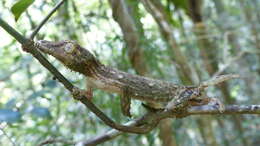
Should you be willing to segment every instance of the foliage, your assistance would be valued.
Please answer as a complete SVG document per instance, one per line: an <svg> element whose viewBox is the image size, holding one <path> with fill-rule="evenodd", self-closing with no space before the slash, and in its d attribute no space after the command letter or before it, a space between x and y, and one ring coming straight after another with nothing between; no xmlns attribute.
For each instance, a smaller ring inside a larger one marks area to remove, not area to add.
<svg viewBox="0 0 260 146"><path fill-rule="evenodd" d="M17 21L22 13L35 1L33 0L20 0L14 4L11 9L12 12L15 17L16 22Z"/></svg>
<svg viewBox="0 0 260 146"><path fill-rule="evenodd" d="M107 131L109 128L97 119L95 115L79 103L74 101L69 93L36 61L30 56L22 51L20 47L4 30L0 29L0 136L0 145L9 145L13 142L22 145L36 145L49 138L60 138L69 141L78 141L91 138ZM219 69L230 63L224 72L239 73L243 78L239 80L230 81L228 85L232 100L239 104L254 104L259 103L260 73L260 54L256 39L259 35L259 6L259 1L255 0L244 3L237 1L220 1L224 7L220 7L215 1L204 1L203 10L203 19L210 33L198 36L192 26L192 20L187 13L188 7L187 1L168 1L163 1L164 6L170 6L167 10L167 17L174 29L173 33L181 50L187 57L189 62L193 68L200 75L202 81L211 77L203 65L204 60L200 55L201 48L199 41L205 37L215 44L216 53L213 61L217 61ZM107 1L67 1L43 28L37 36L37 39L56 40L72 39L77 41L92 52L105 64L134 74L135 70L131 66L127 53L128 53L120 27L113 19L111 9ZM144 32L142 37L145 56L149 69L149 76L178 83L182 82L177 73L179 69L178 64L173 60L166 43L161 35L157 24L141 3L139 3L140 16L136 17L141 21ZM39 23L54 6L56 1L43 1L25 0L13 1L2 0L0 3L1 17L6 20L22 32L34 29L35 25ZM225 145L225 138L231 145L240 145L241 139L250 139L250 145L259 145L259 117L246 115L238 117L242 122L242 127L244 131L241 135L230 116L217 117L212 121L216 139L219 145ZM172 125L172 130L179 145L203 145L203 139L196 121L199 118L195 116L176 120ZM120 112L119 95L111 94L95 90L93 102L112 118L121 123L129 121ZM115 139L105 143L103 145L158 145L163 143L159 136L159 130L155 129L151 133L144 135L125 134ZM79 87L84 88L84 77L68 70L51 57L47 58L70 80ZM132 112L135 118L145 112L139 101L133 101ZM223 97L222 92L217 88L212 88L208 94L212 96ZM241 51L247 51L233 62L231 61L238 56ZM218 124L219 119L223 125Z"/></svg>

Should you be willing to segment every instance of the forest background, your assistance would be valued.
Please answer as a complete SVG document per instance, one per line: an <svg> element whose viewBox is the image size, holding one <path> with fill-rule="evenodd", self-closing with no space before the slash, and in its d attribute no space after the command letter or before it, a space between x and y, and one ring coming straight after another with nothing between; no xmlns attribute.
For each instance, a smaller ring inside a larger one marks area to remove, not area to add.
<svg viewBox="0 0 260 146"><path fill-rule="evenodd" d="M210 87L207 93L210 97L217 97L225 104L247 105L260 104L260 84L260 0L231 0L227 1L221 0L132 0L96 0L84 1L66 0L45 25L36 36L36 40L75 40L94 54L105 65L130 73L168 81L183 85L195 85L216 75L231 73L239 74L241 78L226 82L216 87ZM35 145L53 143L57 145L69 145L83 141L87 141L108 131L109 127L102 122L80 102L76 102L58 81L53 80L53 76L30 55L22 50L20 44L11 37L4 29L0 29L0 145ZM156 129L146 134L122 134L108 140L101 145L162 145L166 146L183 145L208 145L212 146L223 145L260 145L260 122L259 115L224 115L199 115L173 119L163 119ZM27 37L58 2L49 0L32 2L28 8L19 16L14 10L13 6L18 1L10 0L1 0L0 5L0 17L6 21ZM120 108L119 95L106 93L95 89L93 102L110 117L120 124L131 120L121 114ZM67 69L52 57L48 57L51 63L60 71L74 84L81 88L85 87L84 77ZM143 115L146 111L139 101L135 100L132 104L131 113L136 117Z"/></svg>

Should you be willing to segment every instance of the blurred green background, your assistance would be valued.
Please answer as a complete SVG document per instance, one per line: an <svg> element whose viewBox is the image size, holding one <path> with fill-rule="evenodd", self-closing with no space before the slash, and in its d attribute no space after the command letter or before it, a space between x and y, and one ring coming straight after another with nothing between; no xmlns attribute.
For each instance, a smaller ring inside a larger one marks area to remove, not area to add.
<svg viewBox="0 0 260 146"><path fill-rule="evenodd" d="M217 97L226 104L260 104L260 0L231 0L227 1L221 0L131 0L92 0L84 1L68 0L63 5L43 27L36 37L37 40L43 39L48 40L75 40L94 54L104 64L128 72L185 85L194 85L217 74L234 73L240 74L242 78L230 81L208 90L207 94L211 97ZM82 104L72 99L70 94L61 84L54 80L52 75L30 55L22 51L19 43L15 40L1 28L0 33L0 145L10 145L33 146L51 138L64 140L68 142L76 142L92 138L105 133L110 128L102 122ZM144 135L130 134L125 134L100 145L112 145L116 146L127 145L145 145L150 146L157 145L172 146L177 145L184 146L197 145L222 146L237 145L260 145L260 117L255 115L224 115L206 116L192 116L181 119L169 119L162 121L158 127L149 133ZM59 1L49 0L33 2L17 21L12 13L10 8L18 1L12 0L0 0L0 16L11 25L27 37L55 5ZM95 89L93 102L112 118L121 123L131 120L120 113L119 95L106 93ZM84 76L70 71L53 58L47 57L72 83L81 88L85 88ZM145 113L140 101L133 101L131 111L135 118ZM51 145L71 145L62 142Z"/></svg>

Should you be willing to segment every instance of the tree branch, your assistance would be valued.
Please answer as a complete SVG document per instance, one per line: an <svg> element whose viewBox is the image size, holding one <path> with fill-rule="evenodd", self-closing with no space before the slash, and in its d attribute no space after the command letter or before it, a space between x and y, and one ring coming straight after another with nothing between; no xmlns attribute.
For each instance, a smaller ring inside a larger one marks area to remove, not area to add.
<svg viewBox="0 0 260 146"><path fill-rule="evenodd" d="M0 127L0 129L5 137L9 140L12 145L12 146L16 146L16 144L12 139L12 137L8 135L4 129L5 128Z"/></svg>
<svg viewBox="0 0 260 146"><path fill-rule="evenodd" d="M187 112L183 117L187 116L192 115L202 115L200 114L207 115L218 115L237 114L260 114L260 105L230 105L226 106L225 110L221 113L219 111L215 106L205 105L206 106L201 106L193 107L189 108ZM115 138L123 133L122 131L118 131L118 130L113 129L106 132L106 133L87 140L79 142L81 144L88 146L100 144ZM165 113L160 115L167 116L164 118L169 118L176 117L176 113L166 114ZM133 126L138 122L136 121L132 121L127 123L124 125ZM178 117L181 118L183 118L182 117Z"/></svg>
<svg viewBox="0 0 260 146"><path fill-rule="evenodd" d="M129 126L121 125L116 123L107 116L90 101L85 96L77 98L79 100L88 108L94 113L107 125L118 130L125 131L123 132L139 133L139 134L148 132L154 128L160 120L168 117L171 116L173 110L174 111L176 112L174 109L171 111L165 111L157 113L148 113L142 117L136 120L137 121L135 125L133 126ZM6 30L20 42L25 50L32 54L40 63L52 73L71 93L75 88L57 69L50 63L48 61L38 50L37 47L41 49L42 46L36 44L31 40L25 38L6 23L1 19L0 20L0 26L1 26ZM183 116L184 113L177 112L178 115L179 114ZM183 103L185 105L187 101L186 99Z"/></svg>
<svg viewBox="0 0 260 146"><path fill-rule="evenodd" d="M208 114L213 115L217 114L221 115L232 114L260 114L260 105L230 105L225 107L225 110L221 113L213 106L205 105L207 106L203 106L193 107L188 110L188 114L191 115L195 115Z"/></svg>
<svg viewBox="0 0 260 146"><path fill-rule="evenodd" d="M8 33L21 43L23 48L29 53L33 55L41 64L53 74L65 87L67 89L72 93L75 88L72 83L69 82L52 64L38 51L37 47L41 47L42 46L36 44L31 40L27 39L0 18L0 26L5 29ZM153 123L147 124L142 127L134 127L117 124L106 115L97 107L85 96L81 97L76 97L78 101L79 100L97 116L107 125L118 130L121 130L125 132L138 133L146 133L153 129L156 125L156 123Z"/></svg>
<svg viewBox="0 0 260 146"><path fill-rule="evenodd" d="M2 19L0 16L0 26L6 31L20 43L22 44L23 43L27 42L27 39L24 37L18 32L14 29L8 24L3 20Z"/></svg>
<svg viewBox="0 0 260 146"><path fill-rule="evenodd" d="M66 139L61 139L52 138L48 139L40 143L38 146L51 145L49 144L61 143L65 145L74 145L75 143L75 142L64 140Z"/></svg>

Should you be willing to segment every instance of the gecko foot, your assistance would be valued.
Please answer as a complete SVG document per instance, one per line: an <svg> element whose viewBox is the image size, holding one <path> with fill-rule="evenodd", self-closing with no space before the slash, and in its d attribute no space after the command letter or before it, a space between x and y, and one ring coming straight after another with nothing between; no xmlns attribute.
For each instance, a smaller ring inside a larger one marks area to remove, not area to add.
<svg viewBox="0 0 260 146"><path fill-rule="evenodd" d="M208 104L210 105L217 106L217 110L218 109L220 113L223 113L225 109L225 107L223 103L217 98L209 98L210 100Z"/></svg>
<svg viewBox="0 0 260 146"><path fill-rule="evenodd" d="M87 91L77 88L79 87L74 87L72 91L72 96L73 94L74 99L79 100L83 97L87 97L87 99L91 100L92 98L92 91L89 90Z"/></svg>
<svg viewBox="0 0 260 146"><path fill-rule="evenodd" d="M86 97L90 100L92 100L93 96L93 92L92 88L88 88L85 92Z"/></svg>
<svg viewBox="0 0 260 146"><path fill-rule="evenodd" d="M24 44L22 46L23 51L28 52L30 52L30 49L28 49L34 45L34 42L31 40L29 40Z"/></svg>

